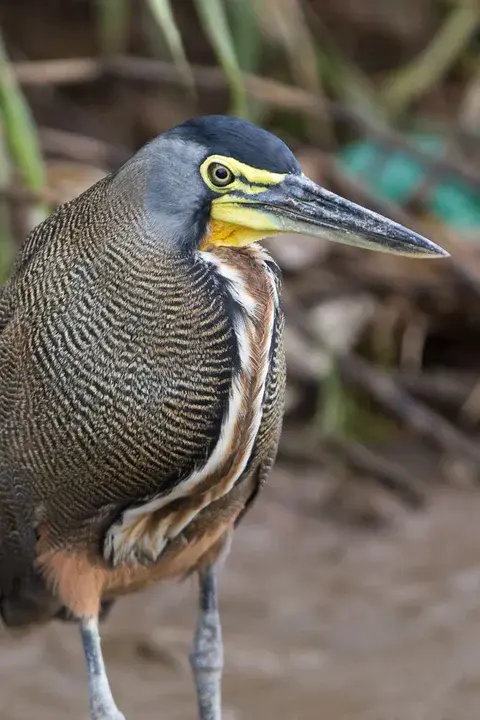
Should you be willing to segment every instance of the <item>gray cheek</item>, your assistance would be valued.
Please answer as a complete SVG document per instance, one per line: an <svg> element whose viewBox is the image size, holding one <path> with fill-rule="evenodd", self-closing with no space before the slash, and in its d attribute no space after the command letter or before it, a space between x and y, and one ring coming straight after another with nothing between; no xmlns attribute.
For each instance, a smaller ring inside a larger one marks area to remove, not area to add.
<svg viewBox="0 0 480 720"><path fill-rule="evenodd" d="M180 248L186 243L191 232L191 223L181 214L177 214L173 212L163 211L157 208L154 210L147 210L146 217L146 229L147 231L145 239L157 246L160 244L171 249Z"/></svg>
<svg viewBox="0 0 480 720"><path fill-rule="evenodd" d="M156 183L151 187L147 197L145 217L149 235L156 242L161 241L167 246L174 248L182 247L195 241L195 235L199 231L198 224L199 217L203 216L202 207L208 208L209 202L203 187L197 187L193 177L191 180L180 181L178 180L160 185Z"/></svg>
<svg viewBox="0 0 480 720"><path fill-rule="evenodd" d="M178 138L166 138L161 136L140 150L122 170L116 180L117 192L124 193L127 187L129 197L141 206L139 214L143 228L142 233L146 243L172 251L184 251L187 246L194 247L204 229L208 216L211 198L211 192L204 183L199 170L201 164L208 153L206 149L192 142L186 142Z"/></svg>

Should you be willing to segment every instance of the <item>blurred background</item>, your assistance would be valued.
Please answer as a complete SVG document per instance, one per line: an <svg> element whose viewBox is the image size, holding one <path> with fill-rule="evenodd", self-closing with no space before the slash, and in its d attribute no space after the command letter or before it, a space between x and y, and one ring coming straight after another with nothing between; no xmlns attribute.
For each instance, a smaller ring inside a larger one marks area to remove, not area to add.
<svg viewBox="0 0 480 720"><path fill-rule="evenodd" d="M319 239L273 240L267 244L284 271L289 378L286 420L277 465L261 498L238 530L221 585L226 664L224 691L225 720L244 720L258 717L291 720L478 720L480 701L480 106L480 4L475 0L3 0L0 4L0 281L4 281L26 233L49 212L115 168L150 138L194 114L231 113L244 116L279 134L297 153L305 172L321 184L421 232L451 252L451 260L418 261L320 243ZM196 583L190 580L119 601L104 628L104 646L118 704L131 720L194 718L194 694L187 659L195 618ZM84 663L75 628L57 624L19 638L0 633L0 717L4 720L86 718Z"/></svg>

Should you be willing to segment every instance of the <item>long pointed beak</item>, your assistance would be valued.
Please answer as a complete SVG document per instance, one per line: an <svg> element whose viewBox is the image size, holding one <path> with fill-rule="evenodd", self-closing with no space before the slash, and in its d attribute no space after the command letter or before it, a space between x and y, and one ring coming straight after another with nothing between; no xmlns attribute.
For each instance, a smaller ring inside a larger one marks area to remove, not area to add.
<svg viewBox="0 0 480 720"><path fill-rule="evenodd" d="M335 194L321 187L303 175L288 175L280 184L270 186L267 190L243 199L236 207L241 214L235 222L242 224L241 217L243 215L245 225L259 230L266 229L271 234L275 229L280 233L298 233L316 236L332 241L372 250L422 258L448 257L449 253L428 239L391 220Z"/></svg>

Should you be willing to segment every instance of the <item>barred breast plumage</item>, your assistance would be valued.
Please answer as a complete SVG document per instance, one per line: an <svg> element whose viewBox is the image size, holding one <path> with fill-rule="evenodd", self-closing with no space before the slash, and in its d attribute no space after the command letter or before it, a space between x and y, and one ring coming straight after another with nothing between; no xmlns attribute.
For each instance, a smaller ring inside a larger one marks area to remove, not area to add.
<svg viewBox="0 0 480 720"><path fill-rule="evenodd" d="M70 607L84 601L70 576L95 571L96 582L104 584L106 591L123 591L132 584L142 584L143 567L135 574L131 568L137 560L156 562L169 541L169 548L155 575L187 572L213 542L203 542L202 550L172 564L180 551L183 533L215 536L215 523L201 525L211 504L222 500L226 509L216 517L223 534L254 493L259 471L274 455L281 420L284 373L281 337L283 321L278 296L278 270L265 251L256 246L179 255L145 241L134 214L129 217L127 234L121 196L110 194L110 180L106 180L60 210L29 238L17 271L4 294L4 344L12 357L2 357L1 388L1 463L8 476L0 487L0 494L17 482L27 491L21 505L21 522L35 527L39 540L34 551L60 590L60 597L76 592L77 601L68 596ZM231 513L224 497L244 483L241 500L233 492ZM114 566L124 566L116 573L107 569L102 554Z"/></svg>

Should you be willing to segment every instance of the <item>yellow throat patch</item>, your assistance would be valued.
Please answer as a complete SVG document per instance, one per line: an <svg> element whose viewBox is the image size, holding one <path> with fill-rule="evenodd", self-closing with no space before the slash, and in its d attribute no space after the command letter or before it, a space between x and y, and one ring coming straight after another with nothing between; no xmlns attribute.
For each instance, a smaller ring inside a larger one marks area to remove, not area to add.
<svg viewBox="0 0 480 720"><path fill-rule="evenodd" d="M268 236L276 234L280 231L256 230L251 228L220 220L212 219L209 224L209 228L206 235L201 244L201 250L206 250L212 247L219 246L242 247L263 239Z"/></svg>
<svg viewBox="0 0 480 720"><path fill-rule="evenodd" d="M219 155L212 155L204 161L200 169L201 174L206 184L218 195L212 202L211 218L206 235L201 245L202 250L217 246L242 247L272 235L278 234L281 230L278 221L259 204L257 209L253 204L258 194L268 191L271 186L277 185L285 179L285 174L274 173L244 164L233 158ZM213 163L220 163L229 169L234 176L234 181L224 188L219 188L212 184L208 174L208 166Z"/></svg>

